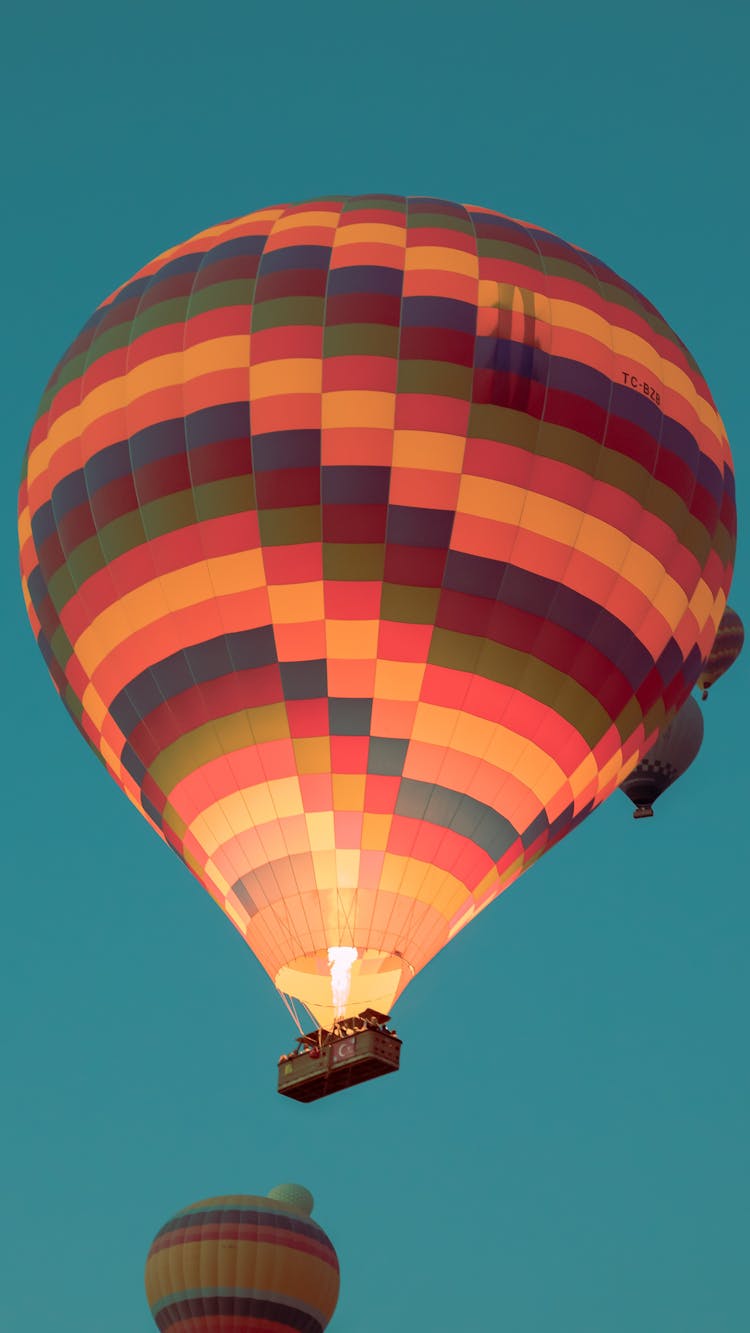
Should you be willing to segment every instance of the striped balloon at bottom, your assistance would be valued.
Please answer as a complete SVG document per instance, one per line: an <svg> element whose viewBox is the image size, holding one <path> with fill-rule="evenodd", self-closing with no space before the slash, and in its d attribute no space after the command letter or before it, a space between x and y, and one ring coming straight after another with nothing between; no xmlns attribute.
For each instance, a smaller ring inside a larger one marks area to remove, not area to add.
<svg viewBox="0 0 750 1333"><path fill-rule="evenodd" d="M323 1229L311 1219L312 1197L302 1186L279 1186L268 1197L233 1195L201 1201L182 1209L160 1229L151 1246L146 1265L146 1293L154 1320L162 1333L297 1333L323 1333L334 1311L339 1292L339 1268L335 1249Z"/></svg>

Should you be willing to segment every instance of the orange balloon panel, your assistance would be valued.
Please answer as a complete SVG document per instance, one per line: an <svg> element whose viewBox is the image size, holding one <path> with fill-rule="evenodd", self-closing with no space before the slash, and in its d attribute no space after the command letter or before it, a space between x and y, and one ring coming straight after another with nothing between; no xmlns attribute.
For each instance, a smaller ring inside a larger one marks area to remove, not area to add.
<svg viewBox="0 0 750 1333"><path fill-rule="evenodd" d="M31 437L20 495L21 561L30 617L54 682L81 731L128 795L221 905L279 987L305 1001L323 1023L333 1016L328 948L356 948L348 1013L389 1007L413 975L506 886L616 788L686 698L712 645L730 586L735 527L731 458L721 422L695 362L651 305L598 260L540 229L483 209L432 200L369 195L270 208L210 229L149 264L96 311L52 376Z"/></svg>

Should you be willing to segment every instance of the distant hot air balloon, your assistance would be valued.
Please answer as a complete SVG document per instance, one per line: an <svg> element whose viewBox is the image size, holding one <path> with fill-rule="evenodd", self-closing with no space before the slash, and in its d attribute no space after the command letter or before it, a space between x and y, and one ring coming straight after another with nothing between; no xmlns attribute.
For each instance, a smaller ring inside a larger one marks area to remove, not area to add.
<svg viewBox="0 0 750 1333"><path fill-rule="evenodd" d="M53 680L75 722L119 785L222 907L281 991L301 999L324 1027L369 1008L383 1016L419 970L508 885L606 798L691 691L716 635L731 580L736 521L730 449L709 391L688 351L650 303L600 261L536 226L442 200L376 195L271 207L211 228L148 264L96 310L52 376L31 435L20 493L21 564L29 615Z"/></svg>
<svg viewBox="0 0 750 1333"><path fill-rule="evenodd" d="M703 666L698 682L704 702L708 697L708 692L715 682L729 670L739 655L744 642L744 627L739 615L728 606L721 620L716 637L707 660Z"/></svg>
<svg viewBox="0 0 750 1333"><path fill-rule="evenodd" d="M335 1250L324 1230L310 1217L314 1201L309 1191L299 1185L284 1185L271 1190L268 1197L233 1195L206 1200L184 1208L163 1226L150 1247L145 1274L146 1295L155 1321L162 1333L263 1333L323 1333L335 1311L339 1290L339 1266Z"/></svg>
<svg viewBox="0 0 750 1333"><path fill-rule="evenodd" d="M633 813L634 819L652 816L654 803L662 793L684 774L698 754L703 739L704 729L703 715L697 701L691 696L686 701L679 712L638 765L621 784L621 789L636 807Z"/></svg>

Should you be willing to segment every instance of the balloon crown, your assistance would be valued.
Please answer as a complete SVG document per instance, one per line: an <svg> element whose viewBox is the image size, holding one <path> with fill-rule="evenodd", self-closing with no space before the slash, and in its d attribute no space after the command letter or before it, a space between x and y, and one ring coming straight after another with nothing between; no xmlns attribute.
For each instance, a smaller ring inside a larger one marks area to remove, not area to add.
<svg viewBox="0 0 750 1333"><path fill-rule="evenodd" d="M314 1205L314 1197L306 1187L293 1183L275 1185L268 1193L268 1197L289 1207L307 1216L311 1215Z"/></svg>

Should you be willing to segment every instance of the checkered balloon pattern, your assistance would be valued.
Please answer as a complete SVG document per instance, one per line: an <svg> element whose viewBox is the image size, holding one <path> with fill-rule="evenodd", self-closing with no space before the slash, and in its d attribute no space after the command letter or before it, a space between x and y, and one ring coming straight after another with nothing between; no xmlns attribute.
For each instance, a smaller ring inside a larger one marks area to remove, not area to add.
<svg viewBox="0 0 750 1333"><path fill-rule="evenodd" d="M736 525L731 457L721 420L693 358L651 304L599 260L542 229L482 208L433 199L376 195L328 198L268 208L211 228L149 263L96 310L53 373L31 434L20 492L21 564L30 620L53 681L77 726L121 788L221 906L280 989L303 1000L322 1023L332 1018L328 948L356 948L348 1013L389 1008L408 982L453 936L615 789L686 700L713 645L730 586Z"/></svg>

